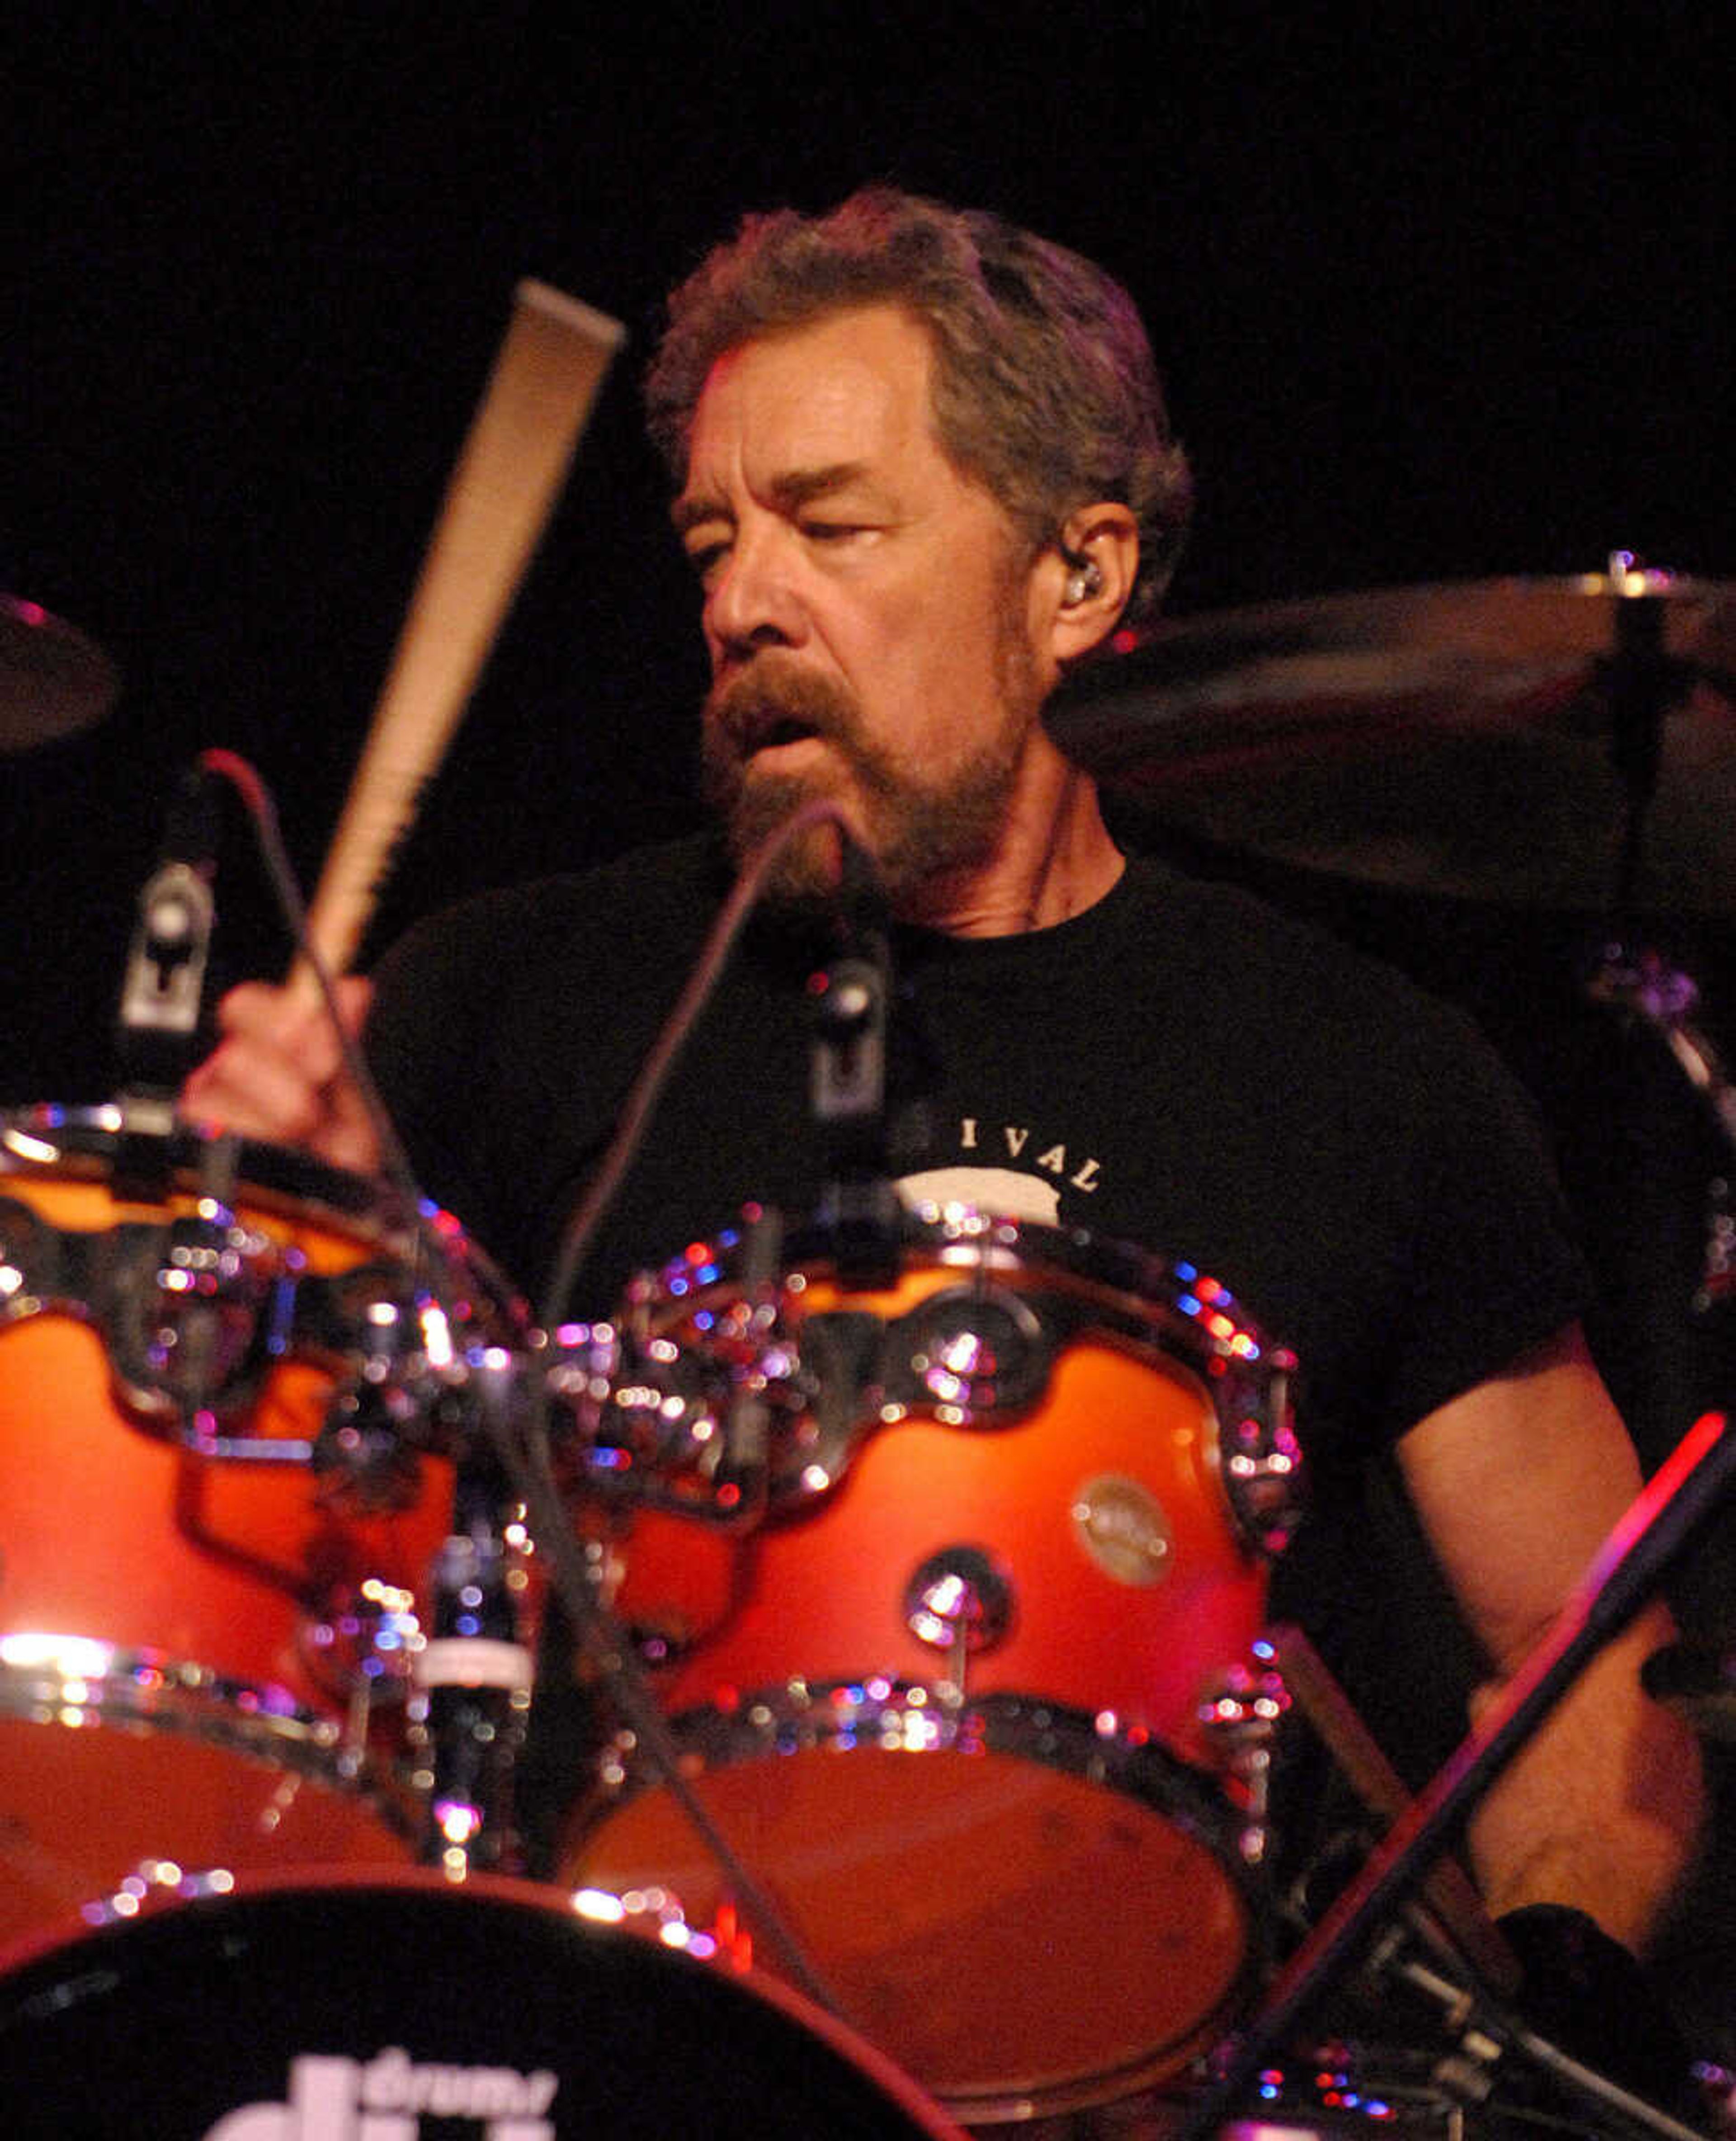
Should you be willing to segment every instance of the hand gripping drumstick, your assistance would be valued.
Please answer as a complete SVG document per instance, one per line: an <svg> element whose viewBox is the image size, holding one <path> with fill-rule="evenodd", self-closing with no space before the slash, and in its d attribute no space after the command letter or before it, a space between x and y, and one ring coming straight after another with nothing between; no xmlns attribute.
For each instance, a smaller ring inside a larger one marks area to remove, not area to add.
<svg viewBox="0 0 1736 2141"><path fill-rule="evenodd" d="M510 323L451 479L360 760L309 913L309 938L334 972L344 971L354 954L427 783L437 770L548 518L598 387L625 332L617 322L541 283L526 279L517 286ZM310 964L298 957L288 984L311 1002L319 994Z"/></svg>

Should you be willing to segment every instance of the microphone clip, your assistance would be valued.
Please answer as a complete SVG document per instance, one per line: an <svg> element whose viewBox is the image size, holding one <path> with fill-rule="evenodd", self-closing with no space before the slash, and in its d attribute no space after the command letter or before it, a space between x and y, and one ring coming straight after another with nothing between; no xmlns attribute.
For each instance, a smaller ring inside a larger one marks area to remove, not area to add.
<svg viewBox="0 0 1736 2141"><path fill-rule="evenodd" d="M145 1095L173 1096L197 1060L215 915L217 816L209 776L200 766L185 774L172 800L159 859L140 890L119 1002L116 1041L125 1087Z"/></svg>

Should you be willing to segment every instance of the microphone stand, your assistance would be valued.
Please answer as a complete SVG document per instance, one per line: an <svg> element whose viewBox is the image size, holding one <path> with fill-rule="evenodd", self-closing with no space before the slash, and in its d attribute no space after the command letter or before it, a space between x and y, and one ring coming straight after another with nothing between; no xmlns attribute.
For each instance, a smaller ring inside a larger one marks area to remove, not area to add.
<svg viewBox="0 0 1736 2141"><path fill-rule="evenodd" d="M1479 1801L1591 1659L1647 1603L1703 1523L1724 1504L1736 1479L1736 1436L1727 1433L1725 1415L1712 1412L1697 1422L1614 1529L1583 1582L1483 1725L1474 1729L1379 1845L1278 1976L1262 2009L1170 2141L1206 2141L1235 2113L1263 2070L1289 2045L1293 2031L1326 1991L1347 1971L1379 1926L1410 1895ZM1597 2102L1659 2134L1679 2138L1693 2132L1566 2058L1530 2032L1515 2031L1515 2041L1534 2055L1542 2047L1551 2071Z"/></svg>

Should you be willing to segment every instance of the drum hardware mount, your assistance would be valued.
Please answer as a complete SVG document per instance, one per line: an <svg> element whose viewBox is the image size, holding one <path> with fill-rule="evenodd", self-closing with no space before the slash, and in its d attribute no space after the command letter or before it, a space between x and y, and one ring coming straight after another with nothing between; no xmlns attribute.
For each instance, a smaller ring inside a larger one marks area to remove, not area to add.
<svg viewBox="0 0 1736 2141"><path fill-rule="evenodd" d="M509 1435L508 1418L519 1401L521 1382L516 1361L500 1353L478 1363L467 1394L476 1415L470 1454L455 1469L451 1530L435 1556L426 1586L430 1602L426 1636L414 1654L409 1737L416 1763L412 1776L425 1811L420 1857L456 1880L476 1871L517 1871L519 1854L511 1792L517 1760L529 1718L535 1673L524 1608L530 1538L524 1505L502 1475L495 1454Z"/></svg>
<svg viewBox="0 0 1736 2141"><path fill-rule="evenodd" d="M347 1745L358 1750L365 1745L371 1718L384 1708L401 1706L411 1696L417 1655L426 1638L416 1591L372 1575L327 1593L301 1621L297 1632L299 1653L312 1675L347 1708Z"/></svg>
<svg viewBox="0 0 1736 2141"><path fill-rule="evenodd" d="M755 1358L734 1376L720 1414L721 1433L707 1454L715 1508L728 1522L755 1525L765 1516L770 1484L770 1409L756 1351ZM756 1332L774 1322L783 1241L782 1214L774 1208L755 1208L742 1231L742 1263L750 1322Z"/></svg>
<svg viewBox="0 0 1736 2141"><path fill-rule="evenodd" d="M57 1227L17 1198L0 1194L0 1326L56 1312L89 1322L103 1339L119 1395L146 1425L202 1457L295 1465L312 1464L363 1509L402 1508L414 1486L405 1476L416 1451L441 1445L438 1421L467 1371L460 1360L436 1371L431 1356L449 1354L442 1312L425 1299L404 1299L401 1276L377 1262L331 1275L310 1271L302 1252L245 1223L229 1205L201 1193L193 1212L120 1220L105 1233ZM257 1403L266 1379L291 1351L357 1362L352 1378L336 1384L328 1416L317 1438L225 1433Z"/></svg>
<svg viewBox="0 0 1736 2141"><path fill-rule="evenodd" d="M1438 1969L1409 1948L1404 1927L1394 1927L1377 1943L1365 1971L1375 1986L1396 1980L1435 2006L1450 2047L1433 2065L1431 2079L1458 2112L1486 2110L1498 2121L1502 2112L1501 2084L1520 2066L1538 2070L1571 2098L1596 2111L1597 2124L1582 2130L1604 2135L1625 2133L1662 2141L1705 2141L1704 2130L1675 2119L1581 2062L1502 2009L1498 2002ZM1705 2092L1713 2077L1704 2073L1695 2077Z"/></svg>
<svg viewBox="0 0 1736 2141"><path fill-rule="evenodd" d="M602 1498L689 1515L735 1529L758 1522L766 1503L824 1493L842 1478L863 1434L917 1413L934 1412L952 1425L993 1429L1022 1415L1043 1396L1060 1345L1083 1314L1056 1302L1052 1332L1025 1297L983 1276L933 1294L899 1316L851 1306L814 1311L792 1331L776 1295L750 1283L720 1318L711 1343L725 1372L710 1391L691 1385L692 1352L657 1336L642 1307L622 1326L579 1327L565 1360L551 1371L551 1388L579 1415L588 1485ZM770 1449L781 1426L781 1460Z"/></svg>
<svg viewBox="0 0 1736 2141"><path fill-rule="evenodd" d="M525 1537L543 1551L551 1591L566 1613L575 1641L606 1681L633 1747L668 1789L714 1862L724 1869L802 1994L834 2015L839 2006L775 1900L767 1894L690 1786L676 1738L662 1716L629 1632L617 1622L602 1588L607 1563L574 1532L555 1474L547 1426L553 1378L545 1373L529 1385L509 1370L492 1385L478 1420L501 1479L523 1506ZM431 1851L439 1829L438 1815L424 1843Z"/></svg>
<svg viewBox="0 0 1736 2141"><path fill-rule="evenodd" d="M355 1513L386 1514L411 1506L416 1498L420 1480L420 1454L430 1447L429 1420L449 1394L443 1385L424 1387L416 1382L357 1376L336 1385L308 1459L312 1474L336 1505Z"/></svg>

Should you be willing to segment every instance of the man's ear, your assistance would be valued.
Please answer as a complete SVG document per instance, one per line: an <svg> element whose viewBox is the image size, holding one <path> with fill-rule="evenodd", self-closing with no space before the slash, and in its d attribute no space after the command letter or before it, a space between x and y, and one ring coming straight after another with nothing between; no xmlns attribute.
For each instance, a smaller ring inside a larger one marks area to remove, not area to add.
<svg viewBox="0 0 1736 2141"><path fill-rule="evenodd" d="M1129 508L1111 500L1084 505L1068 515L1050 557L1054 607L1050 625L1052 653L1058 662L1066 664L1099 644L1113 630L1132 596L1138 564L1139 546L1137 521Z"/></svg>

